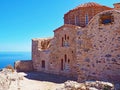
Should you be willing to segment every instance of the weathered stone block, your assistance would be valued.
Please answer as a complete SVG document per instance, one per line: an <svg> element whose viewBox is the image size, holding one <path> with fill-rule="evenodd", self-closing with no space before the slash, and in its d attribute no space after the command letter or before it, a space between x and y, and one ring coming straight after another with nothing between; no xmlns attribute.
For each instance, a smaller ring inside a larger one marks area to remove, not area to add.
<svg viewBox="0 0 120 90"><path fill-rule="evenodd" d="M15 69L19 72L29 72L35 70L33 68L33 64L32 60L27 60L23 61L16 61L14 65Z"/></svg>

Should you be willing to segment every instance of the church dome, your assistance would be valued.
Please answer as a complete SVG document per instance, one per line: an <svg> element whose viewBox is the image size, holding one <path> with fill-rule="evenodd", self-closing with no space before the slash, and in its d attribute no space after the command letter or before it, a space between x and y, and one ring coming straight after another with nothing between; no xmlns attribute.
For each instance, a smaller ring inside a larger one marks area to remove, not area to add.
<svg viewBox="0 0 120 90"><path fill-rule="evenodd" d="M83 27L87 25L88 23L96 14L106 10L111 10L112 8L102 5L99 4L94 2L87 2L89 3L82 4L76 7L68 12L64 15L64 24L70 24L79 26Z"/></svg>
<svg viewBox="0 0 120 90"><path fill-rule="evenodd" d="M79 8L83 8L92 7L102 7L104 6L94 2L87 2L89 3L85 3L80 5L73 9L74 10Z"/></svg>

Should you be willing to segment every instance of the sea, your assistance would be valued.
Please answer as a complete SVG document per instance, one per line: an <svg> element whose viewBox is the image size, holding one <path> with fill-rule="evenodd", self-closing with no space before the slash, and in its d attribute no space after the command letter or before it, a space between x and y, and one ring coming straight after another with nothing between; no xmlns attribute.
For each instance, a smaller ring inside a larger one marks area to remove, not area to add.
<svg viewBox="0 0 120 90"><path fill-rule="evenodd" d="M16 61L23 60L31 60L31 52L0 52L0 69L1 69L7 66L7 65L11 65L14 66L14 62Z"/></svg>

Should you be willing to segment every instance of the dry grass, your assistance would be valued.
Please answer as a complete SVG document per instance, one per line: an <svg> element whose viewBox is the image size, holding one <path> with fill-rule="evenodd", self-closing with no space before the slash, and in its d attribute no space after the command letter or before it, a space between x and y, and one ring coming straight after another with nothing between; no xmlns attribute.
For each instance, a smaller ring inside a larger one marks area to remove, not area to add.
<svg viewBox="0 0 120 90"><path fill-rule="evenodd" d="M4 68L9 69L13 72L15 71L13 67L14 66L9 65Z"/></svg>

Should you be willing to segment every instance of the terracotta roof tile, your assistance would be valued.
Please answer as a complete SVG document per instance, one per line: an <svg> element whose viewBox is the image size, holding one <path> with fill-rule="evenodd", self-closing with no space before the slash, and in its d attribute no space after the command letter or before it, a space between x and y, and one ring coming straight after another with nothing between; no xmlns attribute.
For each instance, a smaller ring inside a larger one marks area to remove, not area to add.
<svg viewBox="0 0 120 90"><path fill-rule="evenodd" d="M112 9L112 8L102 5L99 4L94 2L87 2L89 3L85 3L78 6L66 13L65 15L71 12L80 8L84 8L95 7L104 7Z"/></svg>
<svg viewBox="0 0 120 90"><path fill-rule="evenodd" d="M79 7L91 7L96 6L94 7L99 6L97 7L101 6L103 6L99 4L94 2L87 2L89 3L82 4L78 6ZM77 7L76 7L76 8L77 8Z"/></svg>

